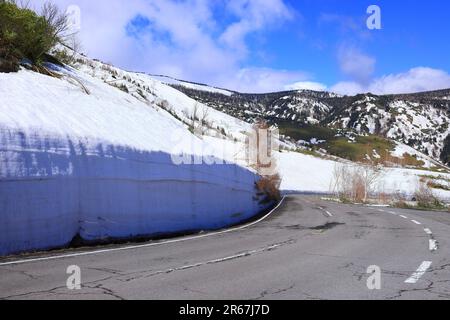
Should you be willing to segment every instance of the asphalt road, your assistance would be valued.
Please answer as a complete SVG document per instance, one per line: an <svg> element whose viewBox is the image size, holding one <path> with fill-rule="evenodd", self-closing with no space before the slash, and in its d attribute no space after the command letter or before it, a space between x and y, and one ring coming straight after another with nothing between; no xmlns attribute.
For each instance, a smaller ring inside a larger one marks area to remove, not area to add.
<svg viewBox="0 0 450 320"><path fill-rule="evenodd" d="M428 212L340 204L325 201L313 196L289 196L268 218L246 228L207 236L182 238L167 242L140 244L135 247L114 246L55 252L38 256L28 256L0 261L0 299L252 299L450 299L450 213ZM66 285L67 268L73 264L81 268L81 290L69 290ZM369 266L378 266L381 270L381 289L368 290L367 281L370 276L367 272Z"/></svg>

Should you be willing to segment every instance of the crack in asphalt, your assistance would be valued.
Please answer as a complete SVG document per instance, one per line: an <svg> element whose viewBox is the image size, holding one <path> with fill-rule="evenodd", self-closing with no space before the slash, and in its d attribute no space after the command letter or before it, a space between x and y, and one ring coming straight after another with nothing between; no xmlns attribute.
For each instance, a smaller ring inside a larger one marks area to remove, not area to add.
<svg viewBox="0 0 450 320"><path fill-rule="evenodd" d="M23 298L29 296L37 295L41 294L60 295L74 295L79 294L77 295L83 294L77 290L72 291L67 288L67 286L59 286L51 289L42 290L24 293L22 294L17 294L0 297L0 300L7 300L12 299ZM110 280L113 276L108 276L108 277L93 281L82 284L82 287L90 288L89 285ZM67 292L55 292L59 290L64 290ZM89 294L87 293L82 293L85 294Z"/></svg>
<svg viewBox="0 0 450 320"><path fill-rule="evenodd" d="M4 270L15 273L21 274L28 278L32 280L37 280L39 277L35 275L29 273L29 272L21 270L17 270L8 268L3 268L3 270Z"/></svg>
<svg viewBox="0 0 450 320"><path fill-rule="evenodd" d="M430 291L433 287L435 282L428 280L427 279L428 285L426 288L418 288L404 289L398 290L396 295L388 297L386 297L386 300L394 300L402 298L404 294L414 292L420 292L425 291L429 293L434 293Z"/></svg>
<svg viewBox="0 0 450 320"><path fill-rule="evenodd" d="M134 273L125 274L129 276L129 275L134 274L132 277L124 279L118 279L119 281L124 282L129 282L134 281L140 279L144 279L152 277L163 274L168 274L173 273L179 271L183 271L199 267L208 265L212 265L220 263L227 262L251 256L256 254L260 254L265 252L269 252L277 249L283 246L292 244L298 242L292 239L287 241L270 245L263 248L244 252L234 255L222 258L196 263L157 271L151 271L147 270Z"/></svg>
<svg viewBox="0 0 450 320"><path fill-rule="evenodd" d="M127 273L122 271L113 269L105 268L95 268L91 267L86 269L91 270L103 272L115 275L120 275L118 276L126 275Z"/></svg>
<svg viewBox="0 0 450 320"><path fill-rule="evenodd" d="M293 284L290 286L285 288L270 292L269 290L262 291L259 297L252 299L249 300L259 300L263 299L268 296L271 296L280 294L291 290L295 288L295 284Z"/></svg>
<svg viewBox="0 0 450 320"><path fill-rule="evenodd" d="M102 284L98 284L98 285L92 287L88 286L83 286L92 289L100 289L104 295L107 295L115 298L119 300L126 300L126 299L122 297L113 291L113 290L106 287Z"/></svg>

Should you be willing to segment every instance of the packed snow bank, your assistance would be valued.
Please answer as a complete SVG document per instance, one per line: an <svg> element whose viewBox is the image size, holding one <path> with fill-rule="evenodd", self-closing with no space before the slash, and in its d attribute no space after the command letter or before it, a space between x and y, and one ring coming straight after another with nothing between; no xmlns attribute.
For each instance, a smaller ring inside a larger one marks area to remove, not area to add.
<svg viewBox="0 0 450 320"><path fill-rule="evenodd" d="M286 192L290 191L299 192L330 193L334 178L334 173L336 166L340 166L345 161L339 162L294 152L284 152L278 154L278 166L282 181L281 189ZM379 178L374 186L374 191L395 194L403 194L407 196L412 196L417 191L420 184L421 177L425 176L444 177L450 180L450 174L421 170L398 168L383 168ZM442 190L433 190L434 194L443 200L450 200L450 192ZM355 166L356 163L346 162L348 165Z"/></svg>
<svg viewBox="0 0 450 320"><path fill-rule="evenodd" d="M222 228L246 220L264 209L254 187L258 177L249 170L234 164L191 164L175 165L172 156L182 153L190 154L194 150L204 150L204 142L189 133L185 127L165 112L140 102L129 95L98 80L72 70L68 71L78 78L91 93L87 95L76 83L44 76L26 71L15 74L0 74L0 255L29 250L66 246L77 234L86 240L158 235L166 233Z"/></svg>
<svg viewBox="0 0 450 320"><path fill-rule="evenodd" d="M357 164L340 159L339 161L335 160L320 158L296 152L283 151L276 154L277 164L277 169L282 179L280 188L284 193L294 192L307 193L328 194L332 191L332 187L334 183L334 173L337 167L344 165L357 166ZM400 168L383 168L379 177L374 186L375 192L380 192L394 194L401 194L412 197L419 187L423 176L432 176L437 178L442 177L450 180L450 174L429 171ZM240 142L236 142L210 137L205 137L204 140L212 147L213 153L230 162L234 161L241 166L245 166L246 149L245 145ZM450 191L440 190L433 189L434 194L443 200L450 200Z"/></svg>

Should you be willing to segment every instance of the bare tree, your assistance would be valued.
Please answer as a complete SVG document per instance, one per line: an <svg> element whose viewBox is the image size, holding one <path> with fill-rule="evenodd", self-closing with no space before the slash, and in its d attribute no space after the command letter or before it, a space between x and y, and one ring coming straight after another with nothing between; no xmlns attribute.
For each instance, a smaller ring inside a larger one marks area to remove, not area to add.
<svg viewBox="0 0 450 320"><path fill-rule="evenodd" d="M199 103L197 101L194 105L191 116L192 123L192 127L194 131L196 128L196 122L198 118L199 107Z"/></svg>
<svg viewBox="0 0 450 320"><path fill-rule="evenodd" d="M374 188L379 179L380 179L382 172L381 168L373 164L365 164L367 165L362 165L359 169L359 173L361 177L364 184L364 202L367 202L369 194L374 191Z"/></svg>
<svg viewBox="0 0 450 320"><path fill-rule="evenodd" d="M203 106L196 102L194 105L192 112L190 117L192 122L192 126L194 133L200 136L201 136L205 135L209 127L208 124L208 119L210 110L209 107Z"/></svg>
<svg viewBox="0 0 450 320"><path fill-rule="evenodd" d="M340 163L336 163L333 173L333 179L331 183L331 191L341 199L361 202L359 201L367 202L371 193L375 192L375 187L382 174L382 169L372 164L351 165Z"/></svg>
<svg viewBox="0 0 450 320"><path fill-rule="evenodd" d="M209 107L203 106L202 109L199 120L200 126L201 135L205 135L207 133L208 127L208 119L210 110Z"/></svg>
<svg viewBox="0 0 450 320"><path fill-rule="evenodd" d="M43 6L41 11L41 15L50 27L49 31L52 38L55 43L60 42L64 42L65 39L71 35L68 31L69 31L68 17L66 13L61 11L60 10L57 5L52 2L46 2Z"/></svg>

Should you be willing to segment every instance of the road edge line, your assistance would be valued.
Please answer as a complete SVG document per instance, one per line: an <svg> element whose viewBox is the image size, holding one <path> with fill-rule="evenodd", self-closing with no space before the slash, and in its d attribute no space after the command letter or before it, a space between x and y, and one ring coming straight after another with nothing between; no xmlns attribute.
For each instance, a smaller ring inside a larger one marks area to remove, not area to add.
<svg viewBox="0 0 450 320"><path fill-rule="evenodd" d="M276 207L271 210L268 214L257 220L247 224L241 226L228 229L220 231L203 234L204 235L191 236L183 238L170 240L159 242L145 244L141 245L129 246L118 248L104 249L70 254L60 255L30 259L27 259L0 263L0 267L3 266L16 265L37 262L52 260L56 260L68 258L101 254L105 253L132 250L150 247L176 243L200 239L217 235L229 233L245 229L257 224L265 220L275 212L284 202L287 196L283 196L283 197Z"/></svg>

